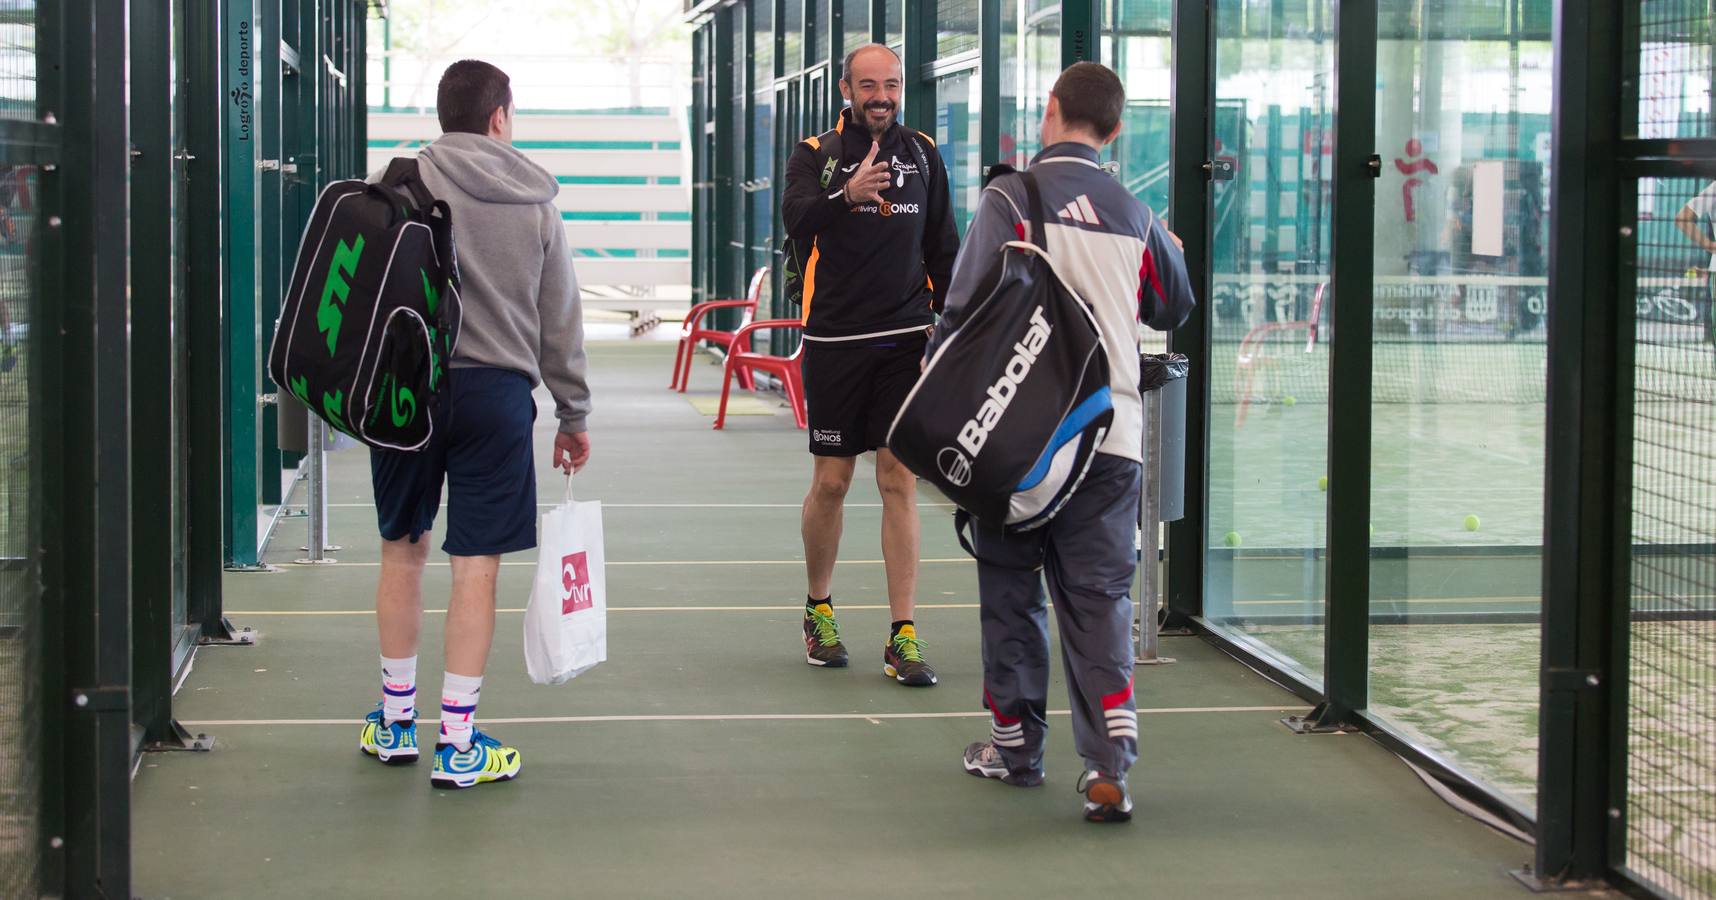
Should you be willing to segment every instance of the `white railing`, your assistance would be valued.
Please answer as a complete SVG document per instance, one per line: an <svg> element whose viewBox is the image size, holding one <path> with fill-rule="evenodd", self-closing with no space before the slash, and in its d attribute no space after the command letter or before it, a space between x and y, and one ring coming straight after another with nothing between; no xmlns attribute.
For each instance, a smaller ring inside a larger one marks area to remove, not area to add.
<svg viewBox="0 0 1716 900"><path fill-rule="evenodd" d="M690 60L667 58L616 58L526 55L496 56L488 60L508 72L517 108L523 110L565 110L651 107L684 110L691 103ZM371 107L404 111L433 109L437 83L443 71L456 58L428 59L398 51L374 51L368 57L368 102Z"/></svg>

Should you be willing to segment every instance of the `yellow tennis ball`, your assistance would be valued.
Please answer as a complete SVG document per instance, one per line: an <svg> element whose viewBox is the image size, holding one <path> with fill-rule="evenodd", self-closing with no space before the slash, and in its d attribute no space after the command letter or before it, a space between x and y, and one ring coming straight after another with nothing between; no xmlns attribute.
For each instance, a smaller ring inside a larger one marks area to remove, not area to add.
<svg viewBox="0 0 1716 900"><path fill-rule="evenodd" d="M1227 546L1231 548L1238 548L1242 542L1241 536L1235 531L1228 531L1224 537L1224 541Z"/></svg>
<svg viewBox="0 0 1716 900"><path fill-rule="evenodd" d="M1296 399L1293 395L1288 395L1283 398L1283 405L1287 407L1292 407L1296 405Z"/></svg>
<svg viewBox="0 0 1716 900"><path fill-rule="evenodd" d="M1468 514L1464 520L1464 526L1468 531L1475 532L1479 530L1480 526L1480 520L1478 516L1474 514Z"/></svg>
<svg viewBox="0 0 1716 900"><path fill-rule="evenodd" d="M1317 481L1317 485L1320 491L1327 492L1329 483L1327 475L1323 476L1320 476Z"/></svg>

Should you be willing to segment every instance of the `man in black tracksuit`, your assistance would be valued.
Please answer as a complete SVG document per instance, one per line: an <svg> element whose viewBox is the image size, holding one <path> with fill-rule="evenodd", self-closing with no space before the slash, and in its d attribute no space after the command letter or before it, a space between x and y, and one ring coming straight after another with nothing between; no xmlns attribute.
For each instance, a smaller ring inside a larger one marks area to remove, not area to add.
<svg viewBox="0 0 1716 900"><path fill-rule="evenodd" d="M901 62L889 48L874 44L855 49L846 59L840 86L849 104L832 131L801 141L788 160L782 212L787 235L809 249L803 262L803 369L814 473L801 518L809 587L803 629L808 664L842 668L848 661L834 618L831 584L843 523L843 506L859 454L876 449L877 482L883 501L882 541L892 625L883 653L883 674L909 686L933 686L937 676L925 661L913 619L918 559L918 530L914 477L884 445L891 423L918 376L928 331L946 293L958 247L946 170L931 138L895 122L902 89Z"/></svg>

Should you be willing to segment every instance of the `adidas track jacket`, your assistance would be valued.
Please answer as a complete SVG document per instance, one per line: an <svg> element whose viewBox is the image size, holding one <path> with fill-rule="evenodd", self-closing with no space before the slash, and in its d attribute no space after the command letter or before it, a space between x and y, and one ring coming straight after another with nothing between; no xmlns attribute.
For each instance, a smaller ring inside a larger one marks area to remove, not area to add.
<svg viewBox="0 0 1716 900"><path fill-rule="evenodd" d="M1043 245L1054 258L1065 283L1093 309L1109 361L1115 414L1112 428L1097 451L1141 462L1143 417L1140 387L1140 323L1165 332L1185 322L1195 304L1183 254L1154 213L1099 166L1097 152L1084 144L1066 142L1048 146L1030 162L1044 203L1045 237L1029 235L1027 197L1018 176L999 176L985 188L957 258L941 324L935 330L929 353L958 325L963 310L1006 242L1027 239Z"/></svg>

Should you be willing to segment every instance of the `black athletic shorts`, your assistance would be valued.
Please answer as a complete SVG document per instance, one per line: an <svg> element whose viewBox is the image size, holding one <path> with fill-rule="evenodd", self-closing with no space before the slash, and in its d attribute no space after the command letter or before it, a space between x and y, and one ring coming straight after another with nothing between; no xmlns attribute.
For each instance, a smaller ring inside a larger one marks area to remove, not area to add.
<svg viewBox="0 0 1716 900"><path fill-rule="evenodd" d="M434 526L445 480L448 491L448 527L442 550L453 556L490 556L526 550L536 547L536 486L533 453L533 427L536 411L529 377L514 371L483 367L450 368L430 443L419 451L407 452L371 448L372 481L381 537L389 542L407 537L414 543Z"/></svg>
<svg viewBox="0 0 1716 900"><path fill-rule="evenodd" d="M809 452L818 456L849 457L886 446L886 437L895 417L919 377L928 337L922 332L912 332L884 342L853 343L805 341L801 363L805 390L810 437Z"/></svg>

